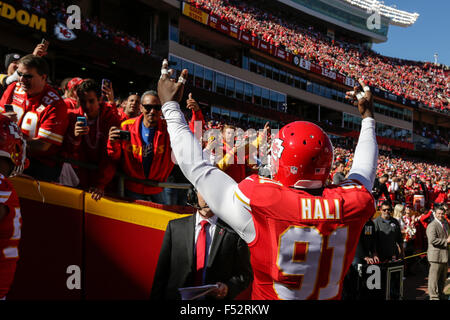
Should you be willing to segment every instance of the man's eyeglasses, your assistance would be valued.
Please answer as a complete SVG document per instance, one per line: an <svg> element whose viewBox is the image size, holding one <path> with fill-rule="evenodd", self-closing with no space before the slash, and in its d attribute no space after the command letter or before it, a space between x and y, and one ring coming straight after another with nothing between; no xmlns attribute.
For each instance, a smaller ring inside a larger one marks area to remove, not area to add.
<svg viewBox="0 0 450 320"><path fill-rule="evenodd" d="M150 112L153 108L154 109L157 111L161 110L161 105L159 104L142 104L142 105L146 110L146 111Z"/></svg>
<svg viewBox="0 0 450 320"><path fill-rule="evenodd" d="M31 79L35 76L31 74L25 74L17 70L18 71L16 71L19 77L22 77L26 79Z"/></svg>

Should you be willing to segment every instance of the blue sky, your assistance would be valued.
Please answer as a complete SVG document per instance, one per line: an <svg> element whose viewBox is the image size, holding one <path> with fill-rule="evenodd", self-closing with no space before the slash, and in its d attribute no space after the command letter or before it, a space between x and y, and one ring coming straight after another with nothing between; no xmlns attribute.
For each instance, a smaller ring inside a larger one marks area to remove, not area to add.
<svg viewBox="0 0 450 320"><path fill-rule="evenodd" d="M373 45L373 50L387 56L420 61L429 61L434 62L434 54L438 52L438 63L442 63L450 66L450 0L384 0L385 5L396 5L397 9L406 11L419 13L420 15L414 25L406 28L390 25L387 43Z"/></svg>

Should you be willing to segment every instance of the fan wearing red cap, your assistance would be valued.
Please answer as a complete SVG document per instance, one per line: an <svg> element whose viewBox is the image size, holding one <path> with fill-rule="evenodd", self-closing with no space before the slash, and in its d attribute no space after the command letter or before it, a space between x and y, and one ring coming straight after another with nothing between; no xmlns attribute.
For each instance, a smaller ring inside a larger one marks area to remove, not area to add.
<svg viewBox="0 0 450 320"><path fill-rule="evenodd" d="M167 60L164 60L158 87L158 94L163 105L162 110L168 126L173 152L180 167L185 176L203 196L212 210L248 243L254 275L251 299L300 299L340 299L344 278L352 262L362 228L375 212L374 201L371 192L375 176L378 155L372 95L368 86L360 79L360 86L347 94L362 115L361 131L348 178L338 185L324 186L331 168L333 157L333 148L328 136L320 127L308 122L293 122L283 127L273 139L271 150L272 179L253 175L238 183L207 161L199 145L190 131L179 105L187 77L187 70L183 70L177 82L170 79Z"/></svg>
<svg viewBox="0 0 450 320"><path fill-rule="evenodd" d="M26 142L22 135L21 131L15 123L11 121L7 116L0 115L0 300L5 299L14 278L16 266L19 256L18 248L20 237L21 221L20 206L19 199L12 184L8 179L8 177L16 174L20 174L24 168L26 157Z"/></svg>
<svg viewBox="0 0 450 320"><path fill-rule="evenodd" d="M67 84L67 93L66 97L64 101L67 105L68 110L73 109L77 109L79 106L76 91L78 87L83 81L84 80L78 77L75 77L70 80Z"/></svg>

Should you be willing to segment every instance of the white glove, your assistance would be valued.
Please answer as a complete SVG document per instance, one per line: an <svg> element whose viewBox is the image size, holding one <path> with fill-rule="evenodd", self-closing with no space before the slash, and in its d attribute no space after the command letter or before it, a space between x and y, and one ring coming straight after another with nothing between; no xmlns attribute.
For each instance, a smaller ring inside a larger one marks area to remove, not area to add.
<svg viewBox="0 0 450 320"><path fill-rule="evenodd" d="M17 69L11 76L7 77L5 81L6 85L10 85L10 84L19 80L19 76L17 72Z"/></svg>

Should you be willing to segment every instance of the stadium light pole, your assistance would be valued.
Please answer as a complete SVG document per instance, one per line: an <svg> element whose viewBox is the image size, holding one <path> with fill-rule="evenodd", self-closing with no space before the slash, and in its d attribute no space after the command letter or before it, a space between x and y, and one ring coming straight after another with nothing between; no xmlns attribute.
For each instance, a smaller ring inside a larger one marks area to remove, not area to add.
<svg viewBox="0 0 450 320"><path fill-rule="evenodd" d="M438 57L438 53L435 53L434 56L435 65L437 65Z"/></svg>

